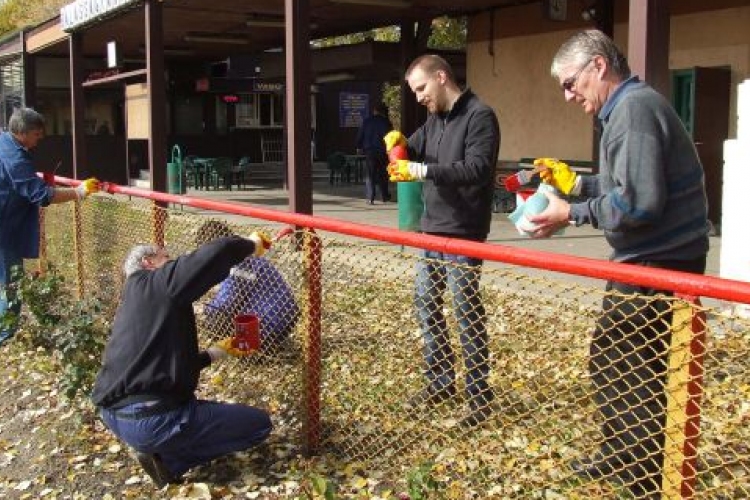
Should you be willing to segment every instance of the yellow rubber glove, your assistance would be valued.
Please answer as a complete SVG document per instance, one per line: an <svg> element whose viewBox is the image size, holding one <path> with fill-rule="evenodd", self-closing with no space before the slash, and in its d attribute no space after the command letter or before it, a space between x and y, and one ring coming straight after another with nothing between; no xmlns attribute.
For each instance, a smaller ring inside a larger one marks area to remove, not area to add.
<svg viewBox="0 0 750 500"><path fill-rule="evenodd" d="M272 240L269 235L262 231L256 231L251 234L248 239L252 241L255 245L254 251L252 255L255 257L260 257L264 255L271 246Z"/></svg>
<svg viewBox="0 0 750 500"><path fill-rule="evenodd" d="M535 167L544 167L540 172L540 176L543 182L553 186L564 194L568 195L575 187L577 178L577 174L571 170L567 164L556 159L552 158L536 158L534 162Z"/></svg>
<svg viewBox="0 0 750 500"><path fill-rule="evenodd" d="M392 182L406 182L414 180L414 179L410 172L409 167L409 160L396 160L388 165L389 180Z"/></svg>
<svg viewBox="0 0 750 500"><path fill-rule="evenodd" d="M407 140L405 136L401 132L397 130L392 130L385 135L383 139L385 143L386 151L387 153L395 146L399 145L403 147L407 147Z"/></svg>
<svg viewBox="0 0 750 500"><path fill-rule="evenodd" d="M80 183L75 189L77 196L78 194L79 201L83 199L90 195L90 194L99 192L100 188L100 181L97 179L92 177L85 180Z"/></svg>
<svg viewBox="0 0 750 500"><path fill-rule="evenodd" d="M426 176L428 167L426 164L417 162L411 162L407 160L396 160L389 164L388 168L389 178L390 182L401 182L418 181L424 179Z"/></svg>
<svg viewBox="0 0 750 500"><path fill-rule="evenodd" d="M240 349L235 346L234 337L227 337L217 342L207 349L212 362L225 358L228 356L239 357L246 357L251 355L257 351L253 350L246 350Z"/></svg>

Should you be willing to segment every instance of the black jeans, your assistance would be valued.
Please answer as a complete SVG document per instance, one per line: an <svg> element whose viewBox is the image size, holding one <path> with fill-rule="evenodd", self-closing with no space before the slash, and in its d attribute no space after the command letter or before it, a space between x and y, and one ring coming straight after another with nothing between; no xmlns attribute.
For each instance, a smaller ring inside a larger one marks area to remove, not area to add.
<svg viewBox="0 0 750 500"><path fill-rule="evenodd" d="M601 429L603 440L601 452L632 485L634 493L649 495L660 491L666 403L665 385L672 326L672 301L656 295L671 296L671 292L616 282L608 282L600 316L597 321L590 349L589 371L595 390L595 401L602 420ZM638 262L643 266L683 271L702 274L705 269L705 256L691 261Z"/></svg>

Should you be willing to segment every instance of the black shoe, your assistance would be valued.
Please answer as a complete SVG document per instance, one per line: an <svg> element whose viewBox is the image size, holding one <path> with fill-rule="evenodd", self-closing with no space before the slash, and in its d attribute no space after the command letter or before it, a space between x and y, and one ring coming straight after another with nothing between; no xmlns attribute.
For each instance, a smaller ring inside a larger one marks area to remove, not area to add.
<svg viewBox="0 0 750 500"><path fill-rule="evenodd" d="M368 199L367 204L372 205L374 205L374 200L369 200Z"/></svg>
<svg viewBox="0 0 750 500"><path fill-rule="evenodd" d="M455 388L450 386L437 390L430 386L429 386L421 390L407 401L405 405L408 410L415 410L421 407L428 406L435 406L456 396L456 392Z"/></svg>
<svg viewBox="0 0 750 500"><path fill-rule="evenodd" d="M157 454L149 454L140 452L136 452L135 457L143 469L151 479L155 485L160 489L170 483L177 482L177 478L169 471Z"/></svg>

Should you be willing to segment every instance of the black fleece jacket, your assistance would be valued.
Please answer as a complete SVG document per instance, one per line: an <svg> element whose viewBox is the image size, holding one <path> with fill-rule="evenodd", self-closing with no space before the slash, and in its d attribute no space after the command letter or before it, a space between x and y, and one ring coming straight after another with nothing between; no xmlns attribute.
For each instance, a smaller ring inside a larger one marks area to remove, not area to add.
<svg viewBox="0 0 750 500"><path fill-rule="evenodd" d="M105 350L103 365L97 377L92 397L93 403L100 407L109 407L126 397L148 395L179 402L191 399L197 386L200 370L206 364L199 353L193 302L228 276L231 269L254 251L254 242L238 237L228 237L215 240L154 270L143 270L133 273L124 284L121 301L112 324L111 335Z"/></svg>
<svg viewBox="0 0 750 500"><path fill-rule="evenodd" d="M479 241L485 240L490 229L492 201L494 192L494 179L500 143L500 131L497 118L493 110L481 102L473 92L467 89L461 95L448 113L430 115L422 126L408 139L410 160L426 163L428 167L423 189L424 210L421 222L421 230L426 233L446 235Z"/></svg>

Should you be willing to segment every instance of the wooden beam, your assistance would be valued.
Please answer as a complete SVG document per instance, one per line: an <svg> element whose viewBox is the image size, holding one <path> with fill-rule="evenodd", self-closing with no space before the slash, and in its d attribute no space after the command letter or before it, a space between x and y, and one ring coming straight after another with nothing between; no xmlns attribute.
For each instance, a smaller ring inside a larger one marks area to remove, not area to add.
<svg viewBox="0 0 750 500"><path fill-rule="evenodd" d="M139 78L146 78L148 73L146 69L141 69L120 73L107 77L97 79L84 82L82 87L93 87L109 83Z"/></svg>

